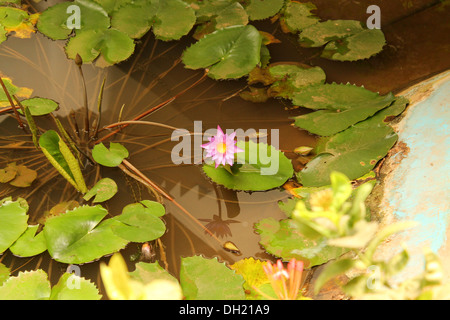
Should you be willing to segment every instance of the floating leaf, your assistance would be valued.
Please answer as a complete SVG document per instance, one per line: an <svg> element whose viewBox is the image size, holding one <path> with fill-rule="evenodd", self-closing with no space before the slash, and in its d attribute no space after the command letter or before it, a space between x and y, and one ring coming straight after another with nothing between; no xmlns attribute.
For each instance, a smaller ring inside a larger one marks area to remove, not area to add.
<svg viewBox="0 0 450 320"><path fill-rule="evenodd" d="M3 26L1 24L0 27L0 44L6 40L7 38L7 32Z"/></svg>
<svg viewBox="0 0 450 320"><path fill-rule="evenodd" d="M50 297L51 291L51 287L46 272L41 269L34 271L19 272L18 277L11 277L6 281L3 284L0 288L0 300L46 300Z"/></svg>
<svg viewBox="0 0 450 320"><path fill-rule="evenodd" d="M328 42L344 38L360 32L364 30L362 26L361 22L354 20L328 20L326 21L317 23L310 26L304 29L300 34L299 40L302 46L309 47L320 47L328 43Z"/></svg>
<svg viewBox="0 0 450 320"><path fill-rule="evenodd" d="M129 156L128 150L124 146L119 143L110 143L110 148L109 150L105 147L103 143L95 145L92 151L92 155L95 161L100 164L104 166L111 167L116 167L120 165L124 159Z"/></svg>
<svg viewBox="0 0 450 320"><path fill-rule="evenodd" d="M67 12L68 6L75 5L80 8L80 32L84 32L88 30L105 30L110 27L110 20L107 13L101 6L90 0L77 0L73 2L63 2L52 6L45 10L40 16L37 25L39 31L48 37L54 40L60 40L67 39L73 30L67 26L68 19L72 14Z"/></svg>
<svg viewBox="0 0 450 320"><path fill-rule="evenodd" d="M123 210L122 214L113 218L114 220L122 222L112 227L113 233L124 239L134 242L144 242L154 240L160 237L164 234L166 229L165 225L161 219L159 219L159 209L156 214L153 214L151 207L149 208L139 203L127 205ZM163 207L158 202L154 204Z"/></svg>
<svg viewBox="0 0 450 320"><path fill-rule="evenodd" d="M28 205L26 201L20 198L14 201L10 198L5 198L0 201L0 253L2 253L12 245L21 235L28 227L27 223L28 217L27 213L28 209Z"/></svg>
<svg viewBox="0 0 450 320"><path fill-rule="evenodd" d="M50 99L42 98L32 98L30 99L22 100L21 103L24 107L28 107L32 116L39 116L48 114L54 111L59 107L58 103ZM17 110L21 113L22 113L21 109Z"/></svg>
<svg viewBox="0 0 450 320"><path fill-rule="evenodd" d="M46 242L43 232L41 232L37 235L36 235L39 225L29 225L27 230L19 237L9 249L14 255L22 257L30 257L39 254L43 252L47 249Z"/></svg>
<svg viewBox="0 0 450 320"><path fill-rule="evenodd" d="M364 120L373 115L378 111L387 107L395 100L394 94L390 93L387 95L377 97L359 105L353 104L349 101L348 105L353 107L342 110L321 110L296 117L295 118L295 125L300 128L307 130L311 133L323 136L330 136L346 129L352 125L363 120ZM360 103L359 98L356 103Z"/></svg>
<svg viewBox="0 0 450 320"><path fill-rule="evenodd" d="M84 181L78 161L73 155L68 147L60 137L54 130L49 130L40 136L39 143L42 151L50 162L66 180L74 186L78 190L83 193L87 193L87 188Z"/></svg>
<svg viewBox="0 0 450 320"><path fill-rule="evenodd" d="M161 267L158 262L152 263L138 262L135 271L131 272L130 275L131 278L140 282L144 284L148 284L155 280L166 280L178 284L178 280L174 277L166 270Z"/></svg>
<svg viewBox="0 0 450 320"><path fill-rule="evenodd" d="M295 32L300 31L312 25L316 24L319 20L319 18L310 12L317 9L315 5L309 2L305 3L301 3L296 1L288 1L284 10L281 15L281 19L283 31L295 33Z"/></svg>
<svg viewBox="0 0 450 320"><path fill-rule="evenodd" d="M179 0L165 0L159 1L159 5L153 26L153 32L158 39L165 40L177 40L189 33L196 21L195 11L186 2Z"/></svg>
<svg viewBox="0 0 450 320"><path fill-rule="evenodd" d="M56 285L52 287L51 294L49 298L51 300L100 300L101 296L98 289L95 284L90 281L86 279L73 274L68 273L64 273L61 277Z"/></svg>
<svg viewBox="0 0 450 320"><path fill-rule="evenodd" d="M80 207L59 216L53 217L48 219L43 230L47 243L48 251L54 260L61 262L72 264L76 264L83 263L95 260L105 255L113 253L125 247L128 242L120 237L116 236L112 231L112 227L121 223L113 219L108 219L101 222L108 212L98 205L93 207L87 206Z"/></svg>
<svg viewBox="0 0 450 320"><path fill-rule="evenodd" d="M140 38L150 30L153 22L152 20L156 13L158 6L158 1L135 1L123 5L111 13L111 27L116 29L126 34L130 37L136 39Z"/></svg>
<svg viewBox="0 0 450 320"><path fill-rule="evenodd" d="M224 79L239 78L250 72L260 61L260 54L262 37L256 28L250 25L245 26L235 26L222 29L207 35L187 49L183 55L183 61L186 67L190 69L209 68L208 75L215 79Z"/></svg>
<svg viewBox="0 0 450 320"><path fill-rule="evenodd" d="M342 61L354 61L363 59L367 59L383 50L383 48L386 42L383 32L379 29L367 29L363 31L348 37L341 41L334 41L327 44L324 49L321 56L328 59Z"/></svg>
<svg viewBox="0 0 450 320"><path fill-rule="evenodd" d="M253 257L249 257L238 261L229 267L234 270L239 274L243 276L244 280L245 280L244 287L246 294L246 299L259 299L261 296L255 291L253 287L258 288L265 284L270 283L269 279L264 271L263 267L268 262L255 259Z"/></svg>
<svg viewBox="0 0 450 320"><path fill-rule="evenodd" d="M385 97L359 86L347 84L346 85L333 83L334 84L327 84L311 86L307 87L300 91L293 94L292 99L293 104L296 105L311 109L327 109L336 111L340 110L341 111L369 104L376 105L379 103L385 103Z"/></svg>
<svg viewBox="0 0 450 320"><path fill-rule="evenodd" d="M80 32L74 37L70 38L65 50L70 59L75 59L78 53L85 63L91 62L97 58L100 54L107 64L114 64L125 60L130 57L134 51L135 45L133 39L121 31L114 29L94 29Z"/></svg>
<svg viewBox="0 0 450 320"><path fill-rule="evenodd" d="M6 183L12 181L16 176L18 170L17 167L16 163L9 163L4 169L0 169L0 183Z"/></svg>
<svg viewBox="0 0 450 320"><path fill-rule="evenodd" d="M260 20L272 17L280 11L284 4L284 0L250 0L249 4L245 8L251 20Z"/></svg>
<svg viewBox="0 0 450 320"><path fill-rule="evenodd" d="M255 226L256 232L260 234L261 238L260 243L265 249L269 253L281 258L286 261L295 258L305 262L305 267L310 267L322 264L332 259L335 259L347 251L346 249L328 246L326 237L314 240L309 239L300 233L294 220L289 219L278 221L272 218L260 220Z"/></svg>
<svg viewBox="0 0 450 320"><path fill-rule="evenodd" d="M213 165L207 164L203 165L203 171L215 182L223 185L227 188L235 190L260 191L267 190L278 187L285 183L293 174L293 168L290 160L281 152L277 150L272 146L262 143L257 144L251 141L248 142L238 141L237 146L246 152L237 153L237 159L234 166L236 172L230 173L225 167L221 166L217 168Z"/></svg>
<svg viewBox="0 0 450 320"><path fill-rule="evenodd" d="M276 80L269 89L269 93L273 96L288 98L291 98L295 93L300 91L305 87L324 83L326 79L326 75L322 68L318 67L306 67L293 64L273 64L269 66L268 70L271 76Z"/></svg>
<svg viewBox="0 0 450 320"><path fill-rule="evenodd" d="M304 186L318 187L330 184L329 177L332 171L337 171L341 172L351 179L358 178L372 170L378 161L384 157L397 140L397 136L391 127L383 124L377 125L374 120L368 119L328 138L320 140L317 149L320 150L319 154L308 163L303 170L298 173L298 177ZM372 123L375 125L368 125Z"/></svg>
<svg viewBox="0 0 450 320"><path fill-rule="evenodd" d="M9 277L10 272L9 268L5 266L6 265L0 263L0 287L4 282L4 281L8 279Z"/></svg>
<svg viewBox="0 0 450 320"><path fill-rule="evenodd" d="M22 165L18 165L16 168L16 174L14 179L8 182L12 185L12 186L25 188L31 186L32 182L37 178L37 173L35 170L27 168L26 166Z"/></svg>
<svg viewBox="0 0 450 320"><path fill-rule="evenodd" d="M110 199L117 193L118 189L117 185L114 180L113 180L109 178L105 178L100 180L99 180L94 187L85 194L83 198L84 200L89 201L94 195L95 197L92 203L98 203L106 201Z"/></svg>
<svg viewBox="0 0 450 320"><path fill-rule="evenodd" d="M187 300L200 300L204 299L211 300L241 300L245 298L245 294L242 286L244 282L243 277L235 273L235 271L231 270L223 263L218 262L217 258L210 259L206 259L200 256L194 256L190 257L184 257L181 259L180 282L184 295Z"/></svg>

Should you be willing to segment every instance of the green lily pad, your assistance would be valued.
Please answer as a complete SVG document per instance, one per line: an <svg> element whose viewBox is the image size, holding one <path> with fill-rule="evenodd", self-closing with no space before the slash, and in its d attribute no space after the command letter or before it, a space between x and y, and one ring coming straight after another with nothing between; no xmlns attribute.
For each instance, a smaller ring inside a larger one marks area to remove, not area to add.
<svg viewBox="0 0 450 320"><path fill-rule="evenodd" d="M95 161L100 164L104 166L111 167L116 167L120 165L124 159L129 156L128 150L122 145L118 143L110 143L110 148L109 150L105 147L103 143L95 145L92 151L92 155Z"/></svg>
<svg viewBox="0 0 450 320"><path fill-rule="evenodd" d="M360 32L364 30L362 26L361 22L354 20L329 20L309 26L301 32L299 40L302 46L309 47L320 47L328 43L328 42L344 38Z"/></svg>
<svg viewBox="0 0 450 320"><path fill-rule="evenodd" d="M1 199L0 204L0 253L2 253L12 245L26 230L28 226L27 222L28 218L27 211L28 213L28 205L26 201L20 198L13 202L11 197Z"/></svg>
<svg viewBox="0 0 450 320"><path fill-rule="evenodd" d="M153 23L152 19L155 16L158 5L158 1L134 1L121 6L121 7L111 13L111 27L116 29L128 35L130 38L139 39L149 31Z"/></svg>
<svg viewBox="0 0 450 320"><path fill-rule="evenodd" d="M41 14L37 23L37 27L39 31L48 37L54 40L60 40L67 39L73 30L67 27L67 20L72 14L67 12L67 8L72 5L77 5L80 9L80 32L84 32L88 30L105 30L110 27L110 20L106 11L101 6L94 2L89 0L77 0L73 2L63 2L52 6L47 9Z"/></svg>
<svg viewBox="0 0 450 320"><path fill-rule="evenodd" d="M248 14L249 14L250 20L261 20L269 18L276 14L280 11L284 4L284 0L250 0L249 4L245 8Z"/></svg>
<svg viewBox="0 0 450 320"><path fill-rule="evenodd" d="M51 286L45 271L38 269L40 270L33 271L19 272L18 276L8 278L0 288L0 300L46 300L50 297L51 291Z"/></svg>
<svg viewBox="0 0 450 320"><path fill-rule="evenodd" d="M300 31L310 26L315 24L319 21L319 17L318 17L310 11L312 11L317 9L315 5L310 2L304 3L299 2L295 1L288 1L283 12L282 11L281 19L282 23L287 27L287 30L293 33Z"/></svg>
<svg viewBox="0 0 450 320"><path fill-rule="evenodd" d="M154 240L160 237L165 233L166 229L164 222L160 219L158 209L156 215L153 213L151 207L149 209L140 203L136 203L128 205L123 209L122 214L113 218L114 220L122 222L121 223L113 226L112 231L118 236L129 241L136 242L144 242ZM157 204L162 207L162 204L156 203Z"/></svg>
<svg viewBox="0 0 450 320"><path fill-rule="evenodd" d="M165 41L172 40L177 40L189 33L196 21L195 11L191 7L189 4L181 0L160 0L158 9L156 13L155 20L153 26L153 32L157 38Z"/></svg>
<svg viewBox="0 0 450 320"><path fill-rule="evenodd" d="M208 75L215 79L226 79L239 78L249 73L260 61L260 55L262 36L255 27L248 25L246 26L234 26L222 29L207 35L187 49L185 51L182 58L186 68L192 69L209 68Z"/></svg>
<svg viewBox="0 0 450 320"><path fill-rule="evenodd" d="M41 232L37 235L36 235L39 225L29 225L27 229L14 243L9 249L14 255L22 257L30 257L39 254L43 252L47 249L46 241L43 232Z"/></svg>
<svg viewBox="0 0 450 320"><path fill-rule="evenodd" d="M154 280L167 280L178 284L178 280L174 277L168 272L160 266L158 262L152 263L138 262L135 271L131 272L130 275L131 278L140 282L144 284L148 284Z"/></svg>
<svg viewBox="0 0 450 320"><path fill-rule="evenodd" d="M89 201L94 195L95 197L92 203L98 203L106 201L110 199L117 193L118 189L117 185L114 180L113 180L109 178L105 178L100 180L99 180L92 189L87 192L83 198L84 200Z"/></svg>
<svg viewBox="0 0 450 320"><path fill-rule="evenodd" d="M71 59L75 59L78 53L85 63L91 62L101 55L107 63L112 65L127 59L133 54L135 46L134 40L121 31L114 29L95 29L91 30L85 30L80 32L74 37L70 38L65 49L68 57Z"/></svg>
<svg viewBox="0 0 450 320"><path fill-rule="evenodd" d="M368 29L343 39L343 41L334 41L327 44L324 49L321 56L328 59L342 61L354 61L363 59L367 59L381 51L386 43L384 33L379 29Z"/></svg>
<svg viewBox="0 0 450 320"><path fill-rule="evenodd" d="M356 105L351 108L340 111L338 110L321 110L296 117L295 118L295 125L312 133L322 136L330 136L346 129L352 125L366 119L374 114L378 111L387 107L394 101L395 97L391 92L388 95L377 97L360 105Z"/></svg>
<svg viewBox="0 0 450 320"><path fill-rule="evenodd" d="M337 258L347 251L346 249L328 246L326 238L323 238L311 240L300 233L294 220L288 219L278 221L272 218L260 220L255 226L256 232L260 234L261 238L260 243L265 249L268 252L287 261L293 258L304 261L306 267L310 267L322 264L330 260Z"/></svg>
<svg viewBox="0 0 450 320"><path fill-rule="evenodd" d="M282 185L293 175L293 169L291 161L281 152L277 150L272 146L262 143L257 144L251 141L248 142L238 141L237 146L245 151L236 154L236 160L233 168L237 169L232 173L222 166L216 167L212 164L207 164L203 165L203 171L216 183L223 185L227 188L235 190L258 191L273 189Z"/></svg>
<svg viewBox="0 0 450 320"><path fill-rule="evenodd" d="M87 206L80 207L59 216L49 218L46 222L45 226L43 230L47 244L48 251L54 260L61 262L71 264L76 264L88 262L98 259L105 255L113 253L125 247L128 242L122 238L115 235L112 231L112 227L121 223L113 219L108 219L101 222L108 212L101 206L98 205L93 207Z"/></svg>
<svg viewBox="0 0 450 320"><path fill-rule="evenodd" d="M200 256L186 257L181 259L180 282L184 295L187 300L243 300L245 296L243 287L244 281L243 277L227 267L224 263L218 262L217 258L210 259L206 259Z"/></svg>
<svg viewBox="0 0 450 320"><path fill-rule="evenodd" d="M68 273L64 273L61 277L56 285L52 287L51 292L49 299L52 300L100 300L101 296L98 289L95 284L90 281L86 279L73 274Z"/></svg>
<svg viewBox="0 0 450 320"><path fill-rule="evenodd" d="M29 18L29 14L25 11L17 8L4 6L0 8L0 25L1 25L6 28L13 28L18 27L21 23L22 25L23 21Z"/></svg>
<svg viewBox="0 0 450 320"><path fill-rule="evenodd" d="M41 98L35 97L37 98L32 98L24 100L21 101L21 103L24 107L28 107L32 116L39 116L48 114L56 110L59 106L59 104L51 99ZM22 112L20 108L19 111L22 115Z"/></svg>
<svg viewBox="0 0 450 320"><path fill-rule="evenodd" d="M7 37L7 33L8 33L4 27L5 26L0 25L0 44L5 41L6 41Z"/></svg>

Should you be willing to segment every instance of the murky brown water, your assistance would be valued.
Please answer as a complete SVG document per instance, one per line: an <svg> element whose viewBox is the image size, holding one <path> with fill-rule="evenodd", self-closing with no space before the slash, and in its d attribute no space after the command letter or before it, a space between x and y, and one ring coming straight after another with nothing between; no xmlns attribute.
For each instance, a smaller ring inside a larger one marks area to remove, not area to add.
<svg viewBox="0 0 450 320"><path fill-rule="evenodd" d="M231 219L239 222L228 224L232 235L220 239L233 241L243 253L239 258L226 251L194 222L170 202L165 200L167 214L164 218L168 232L162 238L169 268L174 274L178 274L180 256L202 254L208 257L217 256L228 262L247 257L271 258L258 246L259 236L252 231L254 223L266 217L283 218L276 201L288 198L288 194L280 190L250 193L233 191L214 185L202 174L200 165L173 165L169 154L175 142L160 142L170 137L171 129L136 124L127 128L110 140L123 143L130 152L130 162L165 190L197 219L212 219L215 214L225 221ZM175 63L187 43L155 41L151 35L141 40L133 57L125 63L105 69L96 68L93 64L83 66L88 92L89 103L95 119L98 92L103 78L107 77L101 122L102 126L117 121L120 110L124 104L122 119L128 120L184 90L201 77L203 73L184 69L181 63ZM247 102L233 95L245 85L245 81L215 81L207 79L146 119L193 131L194 121L202 121L204 130L219 126L229 129L278 129L280 134L280 149L287 151L301 145L314 145L315 138L307 133L292 127L288 117L299 114L300 110L288 111L282 100L271 100L261 105ZM51 98L59 102L62 108L56 114L66 122L71 110L75 110L81 127L83 94L80 76L74 62L66 58L62 42L54 42L38 34L31 39L23 40L10 37L0 48L0 72L12 78L15 84L34 89L33 95ZM272 61L290 61L311 62L324 68L330 81L364 84L370 89L382 92L399 89L427 74L448 68L450 63L443 61L437 66L433 60L419 72L397 76L377 90L374 86L387 74L390 64L403 52L406 36L397 42L391 33L386 35L396 49L389 48L377 58L352 64L331 62L316 58L318 50L298 48L294 38L280 33L275 24L263 23L258 28L274 33L284 44L271 47ZM13 159L28 162L31 167L39 169L39 180L30 188L16 191L0 184L0 195L26 196L30 204L31 222L36 222L45 210L60 202L79 197L59 175L49 176L53 169L45 163L42 153L33 150L32 144L28 142L25 149L0 149L0 168ZM137 183L124 175L119 169L104 169L100 175L115 179L119 186L119 193L105 205L112 215L119 214L124 206L137 200L153 199L151 194ZM50 273L54 282L67 266L49 259L48 253L29 259L19 259L6 252L0 259L15 271L42 268ZM11 117L0 116L0 139L0 147L15 140L28 140ZM98 261L81 266L82 276L96 280L98 276ZM139 250L139 245L130 243L122 254L128 259ZM51 122L41 118L39 124L46 129ZM96 170L90 170L89 179L95 178ZM375 75L366 70L378 70ZM430 45L428 52L436 49ZM416 47L409 47L413 53Z"/></svg>

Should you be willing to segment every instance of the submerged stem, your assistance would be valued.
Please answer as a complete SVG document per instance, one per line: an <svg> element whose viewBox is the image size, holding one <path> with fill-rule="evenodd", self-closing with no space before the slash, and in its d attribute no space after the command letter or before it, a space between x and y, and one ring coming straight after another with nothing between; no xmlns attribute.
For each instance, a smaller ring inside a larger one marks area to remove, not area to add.
<svg viewBox="0 0 450 320"><path fill-rule="evenodd" d="M24 130L25 130L25 127L23 123L12 99L9 92L8 91L5 84L4 83L2 78L0 76L0 84L2 87L5 93L12 108L15 114L15 115L20 127Z"/></svg>

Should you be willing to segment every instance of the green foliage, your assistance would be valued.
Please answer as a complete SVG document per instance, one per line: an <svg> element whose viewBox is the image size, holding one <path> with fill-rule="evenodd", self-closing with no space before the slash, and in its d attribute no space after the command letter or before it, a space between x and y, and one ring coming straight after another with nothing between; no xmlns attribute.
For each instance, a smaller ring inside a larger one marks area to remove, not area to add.
<svg viewBox="0 0 450 320"><path fill-rule="evenodd" d="M344 130L330 137L325 137L320 139L316 147L316 156L307 164L305 168L298 173L298 178L304 186L315 187L329 185L330 181L329 177L332 171L336 171L341 172L351 179L356 179L371 171L379 160L385 156L397 140L397 135L391 127L383 122L389 116L395 116L402 112L406 106L407 102L405 98L400 97L390 106L376 113L371 117L364 121L359 122Z"/></svg>
<svg viewBox="0 0 450 320"><path fill-rule="evenodd" d="M104 217L108 214L107 210L98 205L94 207L86 206L79 207L62 215L47 219L45 226L43 230L47 244L48 251L54 260L66 263L75 264L89 262L100 258L105 255L113 253L125 247L128 241L116 235L112 230L112 226L121 225L117 220L109 219L102 221Z"/></svg>
<svg viewBox="0 0 450 320"><path fill-rule="evenodd" d="M116 167L120 165L124 159L129 156L128 150L124 146L119 143L110 143L110 149L108 150L105 145L102 143L95 145L92 151L92 155L95 161L100 164L104 166L111 167Z"/></svg>
<svg viewBox="0 0 450 320"><path fill-rule="evenodd" d="M42 231L36 235L37 230L38 232L39 225L29 225L26 231L11 245L9 249L14 255L22 257L30 257L41 253L47 250L46 240Z"/></svg>
<svg viewBox="0 0 450 320"><path fill-rule="evenodd" d="M201 300L205 299L212 300L241 300L245 298L243 287L244 280L242 276L229 269L224 263L218 262L217 258L210 259L206 259L200 256L182 258L180 273L180 282L184 295L187 300Z"/></svg>
<svg viewBox="0 0 450 320"><path fill-rule="evenodd" d="M27 229L28 211L28 205L25 200L20 198L13 202L11 197L1 199L0 204L0 253L2 253L12 245L22 234Z"/></svg>
<svg viewBox="0 0 450 320"><path fill-rule="evenodd" d="M249 73L260 61L260 52L262 37L255 27L249 25L247 26L234 26L218 30L206 36L190 47L183 53L183 61L186 67L190 69L208 68L208 75L214 79L228 79L239 78Z"/></svg>
<svg viewBox="0 0 450 320"><path fill-rule="evenodd" d="M302 30L308 27L308 26L316 24L320 19L311 12L317 9L315 5L310 2L304 3L288 0L286 6L282 13L281 20L283 24L285 30L294 33Z"/></svg>
<svg viewBox="0 0 450 320"><path fill-rule="evenodd" d="M287 261L293 258L304 261L306 267L311 267L325 263L330 260L337 258L347 251L346 249L331 246L327 245L327 238L322 238L310 239L306 237L304 233L300 230L296 221L292 219L287 219L279 221L272 218L268 218L260 221L255 225L255 230L261 237L260 243L266 251L275 256Z"/></svg>
<svg viewBox="0 0 450 320"><path fill-rule="evenodd" d="M71 275L67 273L63 274L56 285L52 287L45 272L41 269L33 271L19 272L18 276L14 277L9 277L0 287L0 299L5 300L99 300L101 297L98 290L95 285L88 280L75 275ZM77 285L77 287L72 287L72 285Z"/></svg>
<svg viewBox="0 0 450 320"><path fill-rule="evenodd" d="M89 201L91 198L95 196L94 200L93 198L93 203L98 203L106 201L110 199L117 193L118 189L117 185L114 180L113 180L109 178L105 178L98 181L93 188L86 193L83 198L84 200Z"/></svg>
<svg viewBox="0 0 450 320"><path fill-rule="evenodd" d="M35 15L30 15L27 11L17 8L10 6L0 6L0 44L6 40L8 33L12 32L16 37L23 38L29 37L29 33L30 34L34 32L34 22ZM0 4L1 5L9 3L15 3L18 1L1 1Z"/></svg>
<svg viewBox="0 0 450 320"><path fill-rule="evenodd" d="M72 153L69 148L57 133L50 129L40 136L39 143L42 151L50 162L64 178L78 190L83 193L87 193L87 188L83 177L81 171L78 161Z"/></svg>
<svg viewBox="0 0 450 320"><path fill-rule="evenodd" d="M38 116L45 115L49 114L54 111L59 107L58 103L50 99L42 98L35 97L35 98L26 99L21 101L21 103L24 107L28 107L29 110L32 116ZM19 109L19 114L23 112Z"/></svg>
<svg viewBox="0 0 450 320"><path fill-rule="evenodd" d="M250 20L261 20L269 18L273 16L279 12L282 8L284 4L284 0L250 0L248 6L245 8L249 16Z"/></svg>
<svg viewBox="0 0 450 320"><path fill-rule="evenodd" d="M289 159L281 152L277 150L272 146L263 143L259 143L238 141L237 146L245 151L236 154L236 160L234 165L230 168L227 166L221 166L217 168L212 164L203 164L203 170L211 180L228 188L235 190L258 191L272 189L280 186L286 182L293 174L293 168Z"/></svg>
<svg viewBox="0 0 450 320"><path fill-rule="evenodd" d="M161 210L164 212L164 207L160 204L156 202L149 202L147 207L146 202L127 205L123 210L121 215L114 218L112 218L122 223L111 227L115 234L129 241L136 242L144 242L154 240L160 237L165 233L166 229L165 225L161 219L159 219Z"/></svg>

